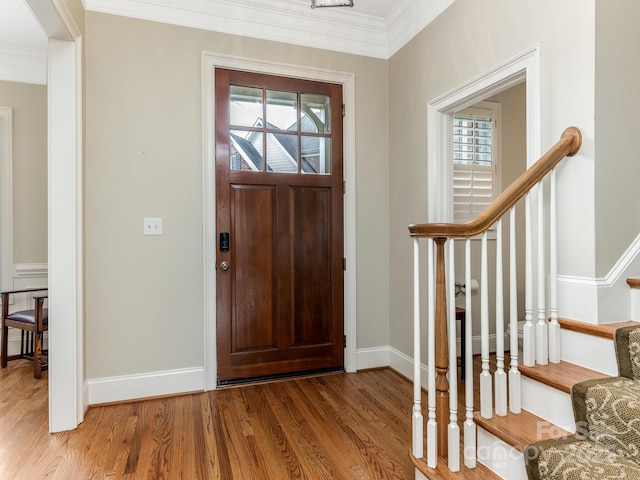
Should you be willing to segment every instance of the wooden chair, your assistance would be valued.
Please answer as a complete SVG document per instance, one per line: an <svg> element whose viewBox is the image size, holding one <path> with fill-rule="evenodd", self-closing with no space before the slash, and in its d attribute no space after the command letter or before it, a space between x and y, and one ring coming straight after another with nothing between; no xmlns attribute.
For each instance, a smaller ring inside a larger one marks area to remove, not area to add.
<svg viewBox="0 0 640 480"><path fill-rule="evenodd" d="M43 307L48 295L48 288L33 288L18 290L6 291L1 293L2 301L2 316L1 320L2 334L0 353L0 364L2 368L6 367L8 361L23 358L31 359L34 363L34 378L41 378L42 371L47 369L48 365L46 358L48 352L43 351L43 332L48 331L48 309ZM42 292L33 296L34 308L30 310L23 310L9 313L9 296L13 294L26 293L37 293ZM21 329L21 354L8 356L8 337L9 327Z"/></svg>

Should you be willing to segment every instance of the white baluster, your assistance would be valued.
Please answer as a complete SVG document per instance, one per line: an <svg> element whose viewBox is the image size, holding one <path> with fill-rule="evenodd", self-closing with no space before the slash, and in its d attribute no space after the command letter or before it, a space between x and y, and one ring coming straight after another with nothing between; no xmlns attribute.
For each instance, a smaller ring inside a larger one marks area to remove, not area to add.
<svg viewBox="0 0 640 480"><path fill-rule="evenodd" d="M548 364L548 328L546 316L545 283L546 278L545 259L545 251L544 246L545 242L544 233L544 185L542 181L537 185L538 207L538 239L537 243L538 251L537 258L538 262L537 275L538 284L537 288L538 300L538 312L537 321L535 329L536 335L536 363L543 365Z"/></svg>
<svg viewBox="0 0 640 480"><path fill-rule="evenodd" d="M434 253L434 239L428 239L428 322L428 410L427 433L427 465L431 468L436 468L438 460L437 424L436 417L436 394L435 351L435 276Z"/></svg>
<svg viewBox="0 0 640 480"><path fill-rule="evenodd" d="M487 232L485 231L482 235L481 274L481 357L482 369L479 382L480 386L480 412L482 417L487 418L491 418L493 409L492 402L492 378L489 369L489 314L488 305L489 301L488 288Z"/></svg>
<svg viewBox="0 0 640 480"><path fill-rule="evenodd" d="M525 323L523 329L523 365L532 367L535 363L535 327L533 321L533 288L532 229L531 196L529 192L525 198L525 262Z"/></svg>
<svg viewBox="0 0 640 480"><path fill-rule="evenodd" d="M424 454L423 435L423 419L421 403L421 359L420 342L421 338L420 317L420 293L419 270L419 239L414 237L414 375L414 402L412 420L412 444L413 456L416 458L423 458Z"/></svg>
<svg viewBox="0 0 640 480"><path fill-rule="evenodd" d="M465 329L466 338L465 347L465 352L463 352L463 360L465 363L465 410L466 412L464 426L464 448L463 453L465 466L472 468L476 467L476 425L473 419L474 404L473 391L474 374L473 363L472 320L471 285L471 239L467 238L465 241L465 285L466 289L465 302L465 325L460 327Z"/></svg>
<svg viewBox="0 0 640 480"><path fill-rule="evenodd" d="M510 359L509 382L509 408L512 413L521 413L521 375L518 368L518 322L517 299L517 269L516 246L516 224L515 207L512 207L510 211L510 273Z"/></svg>
<svg viewBox="0 0 640 480"><path fill-rule="evenodd" d="M447 460L449 469L453 472L459 471L460 467L460 430L458 424L458 414L457 416L458 402L457 388L458 384L457 367L456 335L455 274L455 241L451 239L447 242L448 252L448 277L447 288L448 316L449 366L449 399L450 421L448 427L448 456Z"/></svg>
<svg viewBox="0 0 640 480"><path fill-rule="evenodd" d="M496 360L495 385L495 411L496 415L503 416L507 415L507 377L504 368L504 306L503 263L502 238L502 218L495 223L496 231L496 288L495 292L496 300Z"/></svg>
<svg viewBox="0 0 640 480"><path fill-rule="evenodd" d="M556 176L554 168L550 175L550 200L549 253L550 282L549 289L550 318L549 331L549 361L555 363L559 363L561 359L560 354L560 326L558 322L557 276L557 225Z"/></svg>

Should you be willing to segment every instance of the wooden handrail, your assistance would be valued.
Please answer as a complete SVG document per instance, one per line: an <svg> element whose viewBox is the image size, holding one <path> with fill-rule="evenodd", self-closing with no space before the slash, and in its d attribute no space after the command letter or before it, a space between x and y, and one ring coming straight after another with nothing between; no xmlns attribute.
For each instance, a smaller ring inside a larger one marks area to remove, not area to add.
<svg viewBox="0 0 640 480"><path fill-rule="evenodd" d="M565 130L556 144L504 191L472 221L463 224L449 223L426 223L409 225L409 229L411 237L432 238L464 238L473 237L486 231L527 193L534 186L539 182L566 156L572 156L580 149L582 138L580 130L575 127L570 127Z"/></svg>

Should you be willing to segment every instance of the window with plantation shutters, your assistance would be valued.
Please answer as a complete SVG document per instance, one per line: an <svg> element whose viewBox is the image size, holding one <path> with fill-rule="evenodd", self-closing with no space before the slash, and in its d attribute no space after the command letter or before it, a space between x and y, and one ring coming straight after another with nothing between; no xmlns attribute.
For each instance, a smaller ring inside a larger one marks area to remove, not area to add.
<svg viewBox="0 0 640 480"><path fill-rule="evenodd" d="M492 102L482 102L473 108L464 110L453 115L453 214L455 223L465 223L471 221L486 207L490 204L499 192L499 133L497 129L497 119L499 115L500 105Z"/></svg>

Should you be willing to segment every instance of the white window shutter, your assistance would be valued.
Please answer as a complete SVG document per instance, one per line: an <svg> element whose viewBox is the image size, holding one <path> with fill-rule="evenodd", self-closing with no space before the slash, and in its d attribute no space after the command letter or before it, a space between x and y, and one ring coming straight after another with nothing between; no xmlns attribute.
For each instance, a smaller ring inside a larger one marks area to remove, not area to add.
<svg viewBox="0 0 640 480"><path fill-rule="evenodd" d="M463 111L453 116L453 213L455 223L466 223L472 220L494 200L498 191L498 172L499 144L495 141L497 136L495 132L496 120L495 110L474 108Z"/></svg>

